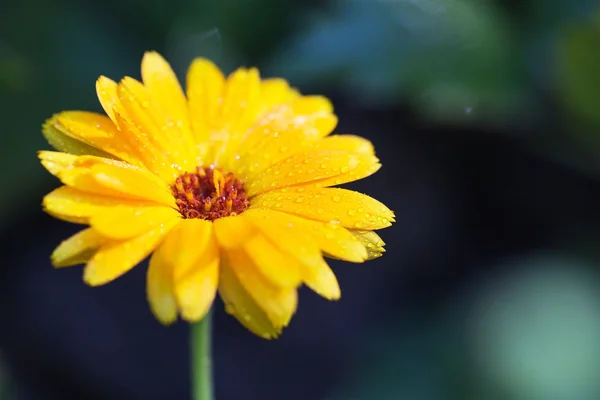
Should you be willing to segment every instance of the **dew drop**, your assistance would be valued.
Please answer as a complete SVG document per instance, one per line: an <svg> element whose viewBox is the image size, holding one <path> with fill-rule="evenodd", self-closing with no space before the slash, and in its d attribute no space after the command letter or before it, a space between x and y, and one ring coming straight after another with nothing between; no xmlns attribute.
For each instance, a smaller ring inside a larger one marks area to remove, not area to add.
<svg viewBox="0 0 600 400"><path fill-rule="evenodd" d="M230 304L226 304L225 307L225 312L230 315L234 315L235 314L235 310L233 306Z"/></svg>
<svg viewBox="0 0 600 400"><path fill-rule="evenodd" d="M328 165L325 163L323 163L319 166L323 169L327 168Z"/></svg>
<svg viewBox="0 0 600 400"><path fill-rule="evenodd" d="M341 168L341 172L344 173L348 172L349 168L350 167L344 166Z"/></svg>
<svg viewBox="0 0 600 400"><path fill-rule="evenodd" d="M357 228L360 228L364 226L364 223L360 221L357 222L353 225Z"/></svg>
<svg viewBox="0 0 600 400"><path fill-rule="evenodd" d="M352 216L356 215L356 210L352 209L351 209L347 211L348 215Z"/></svg>
<svg viewBox="0 0 600 400"><path fill-rule="evenodd" d="M341 197L337 195L336 195L332 197L332 201L336 203L339 203L341 201Z"/></svg>
<svg viewBox="0 0 600 400"><path fill-rule="evenodd" d="M322 208L318 208L317 211L318 214L322 214L324 213L324 209Z"/></svg>
<svg viewBox="0 0 600 400"><path fill-rule="evenodd" d="M295 199L296 204L297 203L301 203L303 202L305 198L302 196L301 196Z"/></svg>

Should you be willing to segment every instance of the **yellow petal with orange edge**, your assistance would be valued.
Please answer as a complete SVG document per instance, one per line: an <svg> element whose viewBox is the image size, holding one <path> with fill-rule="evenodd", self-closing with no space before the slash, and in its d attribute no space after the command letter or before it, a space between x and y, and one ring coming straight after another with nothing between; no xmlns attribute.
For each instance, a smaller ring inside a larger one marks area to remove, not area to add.
<svg viewBox="0 0 600 400"><path fill-rule="evenodd" d="M151 230L156 229L173 220L181 219L179 212L171 208L162 206L152 207L131 207L119 205L118 206L106 209L93 215L90 220L90 224L98 233L109 238L121 240L139 236Z"/></svg>
<svg viewBox="0 0 600 400"><path fill-rule="evenodd" d="M97 250L102 245L107 241L107 239L89 227L79 232L67 239L61 242L59 246L52 253L51 258L52 264L56 267L66 267L84 263L86 263Z"/></svg>
<svg viewBox="0 0 600 400"><path fill-rule="evenodd" d="M234 316L242 325L255 334L266 339L273 339L278 337L281 332L281 328L275 328L266 313L256 302L243 286L227 262L223 262L220 269L219 284L218 291L225 305L226 311Z"/></svg>
<svg viewBox="0 0 600 400"><path fill-rule="evenodd" d="M384 241L373 231L350 230L361 242L367 250L368 256L368 261L382 256L382 254L386 251L384 247L385 245Z"/></svg>
<svg viewBox="0 0 600 400"><path fill-rule="evenodd" d="M297 304L297 291L296 287L286 288L275 286L262 274L254 262L245 251L238 249L224 252L224 262L230 267L245 290L259 307L264 311L274 327L279 329L287 326L296 310Z"/></svg>
<svg viewBox="0 0 600 400"><path fill-rule="evenodd" d="M43 207L45 212L55 217L69 222L87 224L91 216L108 208L122 205L126 206L139 207L151 206L155 204L139 200L118 198L99 195L81 191L67 186L63 186L56 189L45 196L43 200Z"/></svg>
<svg viewBox="0 0 600 400"><path fill-rule="evenodd" d="M219 249L213 231L213 224L209 221L198 219L184 219L168 235L160 247L159 251L172 272L173 278L173 288L179 309L183 318L189 321L197 321L203 318L210 308L215 296L218 283Z"/></svg>
<svg viewBox="0 0 600 400"><path fill-rule="evenodd" d="M159 228L148 232L140 236L128 240L118 241L111 241L102 246L94 255L87 264L84 269L84 280L88 285L97 286L105 284L123 275L149 255L152 251L156 249L164 237L179 221L173 220Z"/></svg>
<svg viewBox="0 0 600 400"><path fill-rule="evenodd" d="M91 167L91 173L94 178L100 185L118 192L127 197L152 201L172 207L176 207L175 201L170 189L165 183L155 179L150 175L131 168L122 168L115 165L99 164Z"/></svg>
<svg viewBox="0 0 600 400"><path fill-rule="evenodd" d="M215 235L220 246L227 249L232 248L238 248L243 246L245 242L251 238L259 232L249 219L247 219L244 212L242 215L220 218L214 221L214 225Z"/></svg>
<svg viewBox="0 0 600 400"><path fill-rule="evenodd" d="M247 194L251 197L267 191L274 190L288 186L304 185L327 186L321 184L330 180L342 182L346 178L353 175L355 170L365 162L371 165L376 159L372 156L366 156L359 154L340 151L322 151L296 154L269 167L259 176L249 181L246 186Z"/></svg>
<svg viewBox="0 0 600 400"><path fill-rule="evenodd" d="M185 169L190 167L188 163L196 163L195 150L188 127L182 120L177 120L159 107L159 103L144 85L132 78L127 77L122 79L118 86L118 92L119 98L129 120L135 124L127 126L134 134L139 150L144 152L144 160L147 166L151 165L167 167L174 169L181 167Z"/></svg>
<svg viewBox="0 0 600 400"><path fill-rule="evenodd" d="M46 122L44 130L55 130L71 138L82 142L103 152L137 166L144 166L143 161L138 157L136 149L129 144L124 138L123 134L108 117L96 113L80 111L67 111L55 115ZM97 153L87 153L93 155L102 155Z"/></svg>
<svg viewBox="0 0 600 400"><path fill-rule="evenodd" d="M220 101L222 98L225 85L225 78L217 66L209 60L201 58L197 58L192 63L188 71L186 89L187 94L189 111L193 133L196 141L204 151L209 143L211 130L216 127L217 114L220 108Z"/></svg>
<svg viewBox="0 0 600 400"><path fill-rule="evenodd" d="M146 280L146 295L152 312L159 321L165 325L170 325L176 321L178 312L177 303L173 287L173 272L170 265L167 263L168 259L158 250L153 253L150 260Z"/></svg>
<svg viewBox="0 0 600 400"><path fill-rule="evenodd" d="M394 220L394 213L382 203L375 199L359 192L338 188L293 187L272 191L259 195L252 199L253 207L268 208L294 214L307 218L325 222L336 221L342 226L354 229L372 230L389 227Z"/></svg>

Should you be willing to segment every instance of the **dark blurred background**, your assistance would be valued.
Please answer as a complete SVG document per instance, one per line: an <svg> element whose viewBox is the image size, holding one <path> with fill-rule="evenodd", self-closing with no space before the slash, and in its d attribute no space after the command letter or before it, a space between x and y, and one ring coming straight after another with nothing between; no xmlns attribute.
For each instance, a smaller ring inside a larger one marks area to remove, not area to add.
<svg viewBox="0 0 600 400"><path fill-rule="evenodd" d="M78 228L42 214L41 197L59 184L38 165L36 150L49 148L40 134L41 123L55 112L70 109L100 110L93 86L100 73L119 80L124 74L139 77L139 64L144 51L154 49L166 56L181 78L193 57L208 56L229 72L239 65L258 66L264 76L283 76L306 93L322 93L332 98L341 121L337 132L361 134L374 142L384 166L378 174L353 186L374 196L395 210L398 223L381 233L388 250L384 257L361 266L332 262L343 289L342 301L332 304L303 289L299 311L279 341L268 342L249 334L216 303L214 346L217 400L592 400L600 398L600 88L600 6L594 0L173 0L169 1L107 0L100 2L57 0L2 0L0 16L0 388L1 400L108 399L189 399L188 327L183 322L166 329L152 318L144 296L145 267L139 267L116 282L94 290L81 283L81 268L53 271L48 260L53 247Z"/></svg>

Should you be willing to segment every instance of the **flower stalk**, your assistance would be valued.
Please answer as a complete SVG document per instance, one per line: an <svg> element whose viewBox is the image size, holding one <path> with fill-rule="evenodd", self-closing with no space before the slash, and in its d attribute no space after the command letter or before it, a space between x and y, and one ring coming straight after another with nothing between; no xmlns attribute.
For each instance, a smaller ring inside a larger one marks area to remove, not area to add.
<svg viewBox="0 0 600 400"><path fill-rule="evenodd" d="M191 367L192 375L192 386L193 400L214 400L213 387L212 358L211 360L211 312L209 311L202 320L190 325L191 349L191 357L192 363Z"/></svg>

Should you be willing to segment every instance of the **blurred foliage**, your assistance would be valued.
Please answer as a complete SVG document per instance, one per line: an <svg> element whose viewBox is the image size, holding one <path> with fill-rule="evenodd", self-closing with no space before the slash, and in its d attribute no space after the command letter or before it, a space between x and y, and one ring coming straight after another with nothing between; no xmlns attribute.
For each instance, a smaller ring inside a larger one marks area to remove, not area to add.
<svg viewBox="0 0 600 400"><path fill-rule="evenodd" d="M486 273L485 279L475 280L476 284L468 287L463 296L427 316L395 316L395 324L376 327L364 350L364 358L356 360L343 385L333 391L333 400L393 400L397 399L448 400L480 399L491 400L588 400L600 397L600 381L596 378L600 365L600 279L597 262L581 257L554 252L533 254L519 259L509 259L493 274Z"/></svg>

